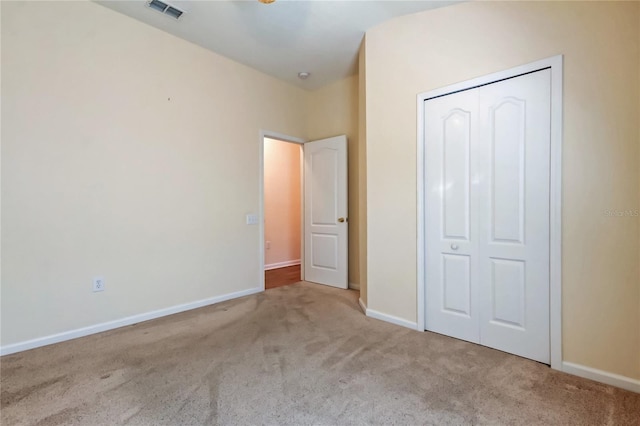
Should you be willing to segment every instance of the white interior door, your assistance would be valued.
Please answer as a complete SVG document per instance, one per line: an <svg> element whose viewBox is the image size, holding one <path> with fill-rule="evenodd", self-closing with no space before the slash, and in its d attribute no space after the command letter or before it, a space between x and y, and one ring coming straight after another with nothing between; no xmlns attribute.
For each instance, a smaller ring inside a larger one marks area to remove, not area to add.
<svg viewBox="0 0 640 426"><path fill-rule="evenodd" d="M481 344L546 363L550 363L549 324L549 250L550 142L550 69L533 73L485 86L480 88L480 160L482 177L480 188L479 224L481 253L479 276L481 304Z"/></svg>
<svg viewBox="0 0 640 426"><path fill-rule="evenodd" d="M480 338L478 301L477 264L478 260L477 197L478 191L471 187L476 184L472 175L477 166L471 166L471 161L477 161L476 151L478 144L478 99L477 90L469 90L431 100L425 102L426 174L426 270L427 293L425 325L428 330L477 343Z"/></svg>
<svg viewBox="0 0 640 426"><path fill-rule="evenodd" d="M426 201L425 217L426 247L426 329L478 343L546 363L550 362L549 345L549 200L550 154L550 70L542 70L515 78L426 101L425 105Z"/></svg>
<svg viewBox="0 0 640 426"><path fill-rule="evenodd" d="M347 199L347 138L343 135L322 140L304 143L304 169L305 239L304 268L305 280L341 288L348 289L348 222Z"/></svg>

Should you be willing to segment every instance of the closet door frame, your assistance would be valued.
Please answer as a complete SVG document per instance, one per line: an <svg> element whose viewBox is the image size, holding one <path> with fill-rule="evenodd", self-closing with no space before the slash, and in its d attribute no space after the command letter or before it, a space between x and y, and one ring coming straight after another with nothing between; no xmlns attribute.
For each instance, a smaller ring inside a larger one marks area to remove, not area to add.
<svg viewBox="0 0 640 426"><path fill-rule="evenodd" d="M549 261L550 271L549 317L550 331L550 350L551 368L562 371L562 284L561 265L562 243L561 237L562 227L561 221L562 209L562 131L563 123L563 55L558 55L527 64L422 93L417 95L417 314L417 330L425 331L426 288L425 273L425 254L426 250L425 225L425 142L424 121L425 101L457 92L474 88L545 69L551 69L551 131L550 186L550 257Z"/></svg>

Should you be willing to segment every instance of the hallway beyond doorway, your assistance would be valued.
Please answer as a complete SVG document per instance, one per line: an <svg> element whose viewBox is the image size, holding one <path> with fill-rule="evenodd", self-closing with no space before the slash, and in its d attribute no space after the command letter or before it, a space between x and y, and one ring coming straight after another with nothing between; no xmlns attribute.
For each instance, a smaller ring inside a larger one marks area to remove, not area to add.
<svg viewBox="0 0 640 426"><path fill-rule="evenodd" d="M301 281L301 264L282 268L273 269L265 271L265 290L293 284Z"/></svg>

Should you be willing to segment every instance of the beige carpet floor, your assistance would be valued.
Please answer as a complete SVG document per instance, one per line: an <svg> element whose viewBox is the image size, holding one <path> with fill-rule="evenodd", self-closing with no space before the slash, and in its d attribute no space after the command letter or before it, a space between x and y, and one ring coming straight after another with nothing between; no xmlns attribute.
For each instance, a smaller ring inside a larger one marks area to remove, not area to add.
<svg viewBox="0 0 640 426"><path fill-rule="evenodd" d="M357 293L302 283L76 340L8 356L1 358L1 425L36 424L119 425L189 425L318 424L335 425L380 424L473 424L640 425L640 395L550 370L547 366L491 349L431 333L420 333L365 317L358 308Z"/></svg>

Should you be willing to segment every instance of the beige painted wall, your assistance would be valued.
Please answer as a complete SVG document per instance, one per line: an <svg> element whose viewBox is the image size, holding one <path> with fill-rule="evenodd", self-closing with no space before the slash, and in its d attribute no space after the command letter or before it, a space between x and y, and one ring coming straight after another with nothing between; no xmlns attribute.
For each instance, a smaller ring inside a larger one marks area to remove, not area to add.
<svg viewBox="0 0 640 426"><path fill-rule="evenodd" d="M1 345L6 345L136 314L257 287L260 281L259 228L245 224L245 214L259 212L259 129L265 129L304 138L308 93L91 2L2 2L2 268ZM106 292L92 294L91 281L96 274L106 278Z"/></svg>
<svg viewBox="0 0 640 426"><path fill-rule="evenodd" d="M316 140L344 134L348 136L348 181L349 237L349 283L357 286L360 282L359 263L359 234L358 175L358 76L353 76L336 82L310 93L308 98L307 117L307 135L309 140Z"/></svg>
<svg viewBox="0 0 640 426"><path fill-rule="evenodd" d="M366 95L368 262L368 304L370 308L414 322L416 316L416 94L558 54L565 54L564 82L563 213L563 358L568 361L638 379L640 375L640 324L639 217L615 218L605 217L606 209L633 210L639 208L639 179L640 53L639 3L578 2L471 2L395 19L366 32Z"/></svg>
<svg viewBox="0 0 640 426"><path fill-rule="evenodd" d="M265 249L265 265L300 260L301 248L301 184L301 145L265 138L264 143L264 208L265 242L269 241L271 247Z"/></svg>

